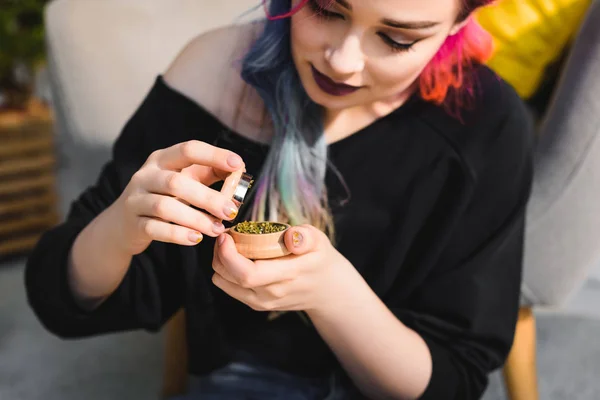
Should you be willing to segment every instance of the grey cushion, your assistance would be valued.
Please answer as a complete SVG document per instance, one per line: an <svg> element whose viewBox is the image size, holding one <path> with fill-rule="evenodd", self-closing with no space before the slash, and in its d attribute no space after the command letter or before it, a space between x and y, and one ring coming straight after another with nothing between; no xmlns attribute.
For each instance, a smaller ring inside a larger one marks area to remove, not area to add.
<svg viewBox="0 0 600 400"><path fill-rule="evenodd" d="M524 284L522 303L528 305L560 306L583 283L589 272L600 260L600 96L600 74L600 3L594 2L589 10L579 35L573 47L562 76L558 83L557 91L541 127L536 157L534 186L528 212L526 239Z"/></svg>

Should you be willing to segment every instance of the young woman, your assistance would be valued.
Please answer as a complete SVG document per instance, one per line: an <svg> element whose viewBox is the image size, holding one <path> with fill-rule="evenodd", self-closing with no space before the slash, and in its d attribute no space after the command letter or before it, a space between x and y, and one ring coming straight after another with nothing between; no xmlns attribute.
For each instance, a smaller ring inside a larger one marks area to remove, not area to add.
<svg viewBox="0 0 600 400"><path fill-rule="evenodd" d="M26 285L30 303L43 324L59 337L81 337L135 329L158 330L181 306L186 308L190 375L195 376L189 399L258 399L476 399L485 391L488 373L502 365L511 346L519 302L525 209L530 191L532 131L525 107L513 90L482 64L491 51L491 39L472 20L471 13L489 0L274 0L265 6L267 20L213 31L192 40L155 84L114 145L113 157L96 182L74 202L67 220L44 235L26 264ZM225 229L233 219L283 221L293 225L284 238L292 254L278 259L253 261L240 256ZM242 210L219 192L219 181L242 166L257 179ZM269 318L273 311L285 311L277 319Z"/></svg>

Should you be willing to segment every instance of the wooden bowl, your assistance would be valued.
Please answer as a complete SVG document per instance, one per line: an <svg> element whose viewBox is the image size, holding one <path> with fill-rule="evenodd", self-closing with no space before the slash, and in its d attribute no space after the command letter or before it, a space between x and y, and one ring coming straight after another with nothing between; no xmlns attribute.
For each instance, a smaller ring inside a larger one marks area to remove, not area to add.
<svg viewBox="0 0 600 400"><path fill-rule="evenodd" d="M291 226L287 224L277 223L271 222L271 223L285 226L284 230L278 232L266 234L255 234L243 233L236 231L236 224L227 231L232 237L236 245L238 252L247 258L255 260L262 259L270 259L285 256L291 253L287 248L284 242L284 235Z"/></svg>

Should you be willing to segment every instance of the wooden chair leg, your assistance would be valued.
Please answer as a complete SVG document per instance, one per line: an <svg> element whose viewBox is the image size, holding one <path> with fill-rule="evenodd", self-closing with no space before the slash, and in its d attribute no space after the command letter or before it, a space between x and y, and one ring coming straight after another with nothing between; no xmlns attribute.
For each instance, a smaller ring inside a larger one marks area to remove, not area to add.
<svg viewBox="0 0 600 400"><path fill-rule="evenodd" d="M187 346L185 315L184 309L180 309L168 322L166 326L165 360L164 367L162 393L161 395L163 399L178 395L184 394L187 390L188 379Z"/></svg>
<svg viewBox="0 0 600 400"><path fill-rule="evenodd" d="M536 361L536 329L535 316L530 308L521 308L515 334L514 342L503 371L504 377L509 400L539 400Z"/></svg>

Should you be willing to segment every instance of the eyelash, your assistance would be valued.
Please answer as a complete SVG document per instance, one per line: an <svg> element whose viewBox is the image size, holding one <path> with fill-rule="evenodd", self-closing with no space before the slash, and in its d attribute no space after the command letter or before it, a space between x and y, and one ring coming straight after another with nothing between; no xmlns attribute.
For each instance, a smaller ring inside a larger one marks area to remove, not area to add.
<svg viewBox="0 0 600 400"><path fill-rule="evenodd" d="M320 18L327 20L332 20L336 18L344 18L344 16L340 14L330 11L324 8L317 3L317 0L309 0L308 4L312 11ZM382 33L378 33L381 39L390 47L392 51L397 52L405 52L411 50L413 46L417 41L415 41L409 44L405 44L396 42L386 35Z"/></svg>

